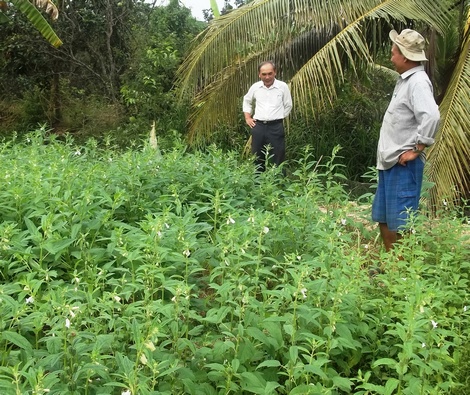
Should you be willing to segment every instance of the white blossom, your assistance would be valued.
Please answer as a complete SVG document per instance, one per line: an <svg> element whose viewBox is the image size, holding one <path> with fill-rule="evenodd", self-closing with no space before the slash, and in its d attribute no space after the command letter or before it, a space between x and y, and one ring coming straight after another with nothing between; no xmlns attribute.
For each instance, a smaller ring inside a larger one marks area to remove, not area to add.
<svg viewBox="0 0 470 395"><path fill-rule="evenodd" d="M80 156L81 155L81 151L80 150L76 150L78 151L75 151L74 155L76 156Z"/></svg>
<svg viewBox="0 0 470 395"><path fill-rule="evenodd" d="M305 299L307 298L307 290L306 288L302 288L300 291L304 300Z"/></svg>
<svg viewBox="0 0 470 395"><path fill-rule="evenodd" d="M234 224L235 222L235 221L230 215L227 220L227 224Z"/></svg>
<svg viewBox="0 0 470 395"><path fill-rule="evenodd" d="M127 391L124 391L120 394L123 395L132 395L131 391L129 390L125 390Z"/></svg>
<svg viewBox="0 0 470 395"><path fill-rule="evenodd" d="M427 345L423 342L421 346L423 347L421 348L425 348L426 346Z"/></svg>
<svg viewBox="0 0 470 395"><path fill-rule="evenodd" d="M148 361L146 356L145 354L141 354L140 360L143 365L147 365Z"/></svg>
<svg viewBox="0 0 470 395"><path fill-rule="evenodd" d="M433 327L433 329L437 328L438 324L436 321L432 320L431 319L431 323Z"/></svg>
<svg viewBox="0 0 470 395"><path fill-rule="evenodd" d="M70 328L71 323L69 319L67 317L65 321L65 326L67 329Z"/></svg>
<svg viewBox="0 0 470 395"><path fill-rule="evenodd" d="M27 298L26 297L25 303L28 304L33 304L34 302L34 298L35 297L31 296Z"/></svg>
<svg viewBox="0 0 470 395"><path fill-rule="evenodd" d="M344 227L345 226L347 222L348 221L344 218L341 219L341 223Z"/></svg>
<svg viewBox="0 0 470 395"><path fill-rule="evenodd" d="M189 250L190 249L187 249L183 251L183 255L186 257L189 257L191 254Z"/></svg>
<svg viewBox="0 0 470 395"><path fill-rule="evenodd" d="M269 229L266 225L263 229L263 233L267 234L269 231Z"/></svg>

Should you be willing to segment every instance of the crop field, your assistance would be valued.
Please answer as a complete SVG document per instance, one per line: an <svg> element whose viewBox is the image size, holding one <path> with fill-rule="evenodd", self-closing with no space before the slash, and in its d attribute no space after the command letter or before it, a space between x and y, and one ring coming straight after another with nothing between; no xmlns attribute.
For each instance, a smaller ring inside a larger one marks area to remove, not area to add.
<svg viewBox="0 0 470 395"><path fill-rule="evenodd" d="M149 146L122 151L100 148L93 139L81 146L36 132L20 139L0 143L0 393L6 395L41 394L116 395L315 394L470 394L470 295L469 291L470 257L468 219L443 203L436 220L424 210L410 221L410 231L393 252L384 253L375 225L370 222L370 196L356 202L345 192L340 166L335 165L335 154L319 161L306 151L303 159L291 165L295 170L286 178L278 168L257 175L250 161L212 147L204 152L189 152L182 143L161 153ZM376 267L384 267L384 274L370 275Z"/></svg>

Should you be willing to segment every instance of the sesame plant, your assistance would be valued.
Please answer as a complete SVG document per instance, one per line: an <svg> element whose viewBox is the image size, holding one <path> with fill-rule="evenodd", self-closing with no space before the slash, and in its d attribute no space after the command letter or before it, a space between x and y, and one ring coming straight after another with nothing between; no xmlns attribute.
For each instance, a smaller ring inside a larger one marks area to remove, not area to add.
<svg viewBox="0 0 470 395"><path fill-rule="evenodd" d="M368 221L370 206L355 204L343 187L342 167L336 164L337 148L329 158L315 159L307 148L302 158L290 165L295 169L289 178L283 177L282 167L257 174L251 162L213 147L205 152L186 152L183 143L160 154L150 147L120 151L99 148L94 140L78 147L70 137L63 143L39 129L21 141L13 139L0 144L1 159L0 222L0 390L1 394L192 394L464 394L469 385L469 284L470 260L467 219L460 214L443 209L438 221L424 212L412 218L410 232L391 254L382 251L376 229ZM370 267L384 266L386 272L370 277Z"/></svg>

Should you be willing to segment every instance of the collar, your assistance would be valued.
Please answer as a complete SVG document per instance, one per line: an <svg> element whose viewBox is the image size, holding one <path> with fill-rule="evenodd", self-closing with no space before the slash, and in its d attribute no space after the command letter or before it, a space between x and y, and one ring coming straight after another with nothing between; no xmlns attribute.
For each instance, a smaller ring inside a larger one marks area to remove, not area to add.
<svg viewBox="0 0 470 395"><path fill-rule="evenodd" d="M419 71L424 71L424 67L423 65L419 65L406 71L400 75L400 76L402 80L406 79L413 74Z"/></svg>
<svg viewBox="0 0 470 395"><path fill-rule="evenodd" d="M264 88L269 89L274 88L278 88L279 86L280 85L278 80L276 79L274 79L273 83L269 88L265 86L263 81L258 81L258 84L260 88Z"/></svg>

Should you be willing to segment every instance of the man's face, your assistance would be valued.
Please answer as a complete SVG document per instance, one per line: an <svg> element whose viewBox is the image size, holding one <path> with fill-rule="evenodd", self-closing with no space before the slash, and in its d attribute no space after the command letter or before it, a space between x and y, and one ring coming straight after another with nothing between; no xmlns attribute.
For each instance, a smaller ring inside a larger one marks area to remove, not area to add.
<svg viewBox="0 0 470 395"><path fill-rule="evenodd" d="M266 87L268 87L272 85L274 81L276 74L275 70L271 64L264 64L260 69L259 73L259 77L263 82Z"/></svg>
<svg viewBox="0 0 470 395"><path fill-rule="evenodd" d="M402 55L397 46L395 43L392 47L391 52L391 61L394 65L397 72L401 74L402 72L406 71L407 64L405 63L407 62L406 58Z"/></svg>

